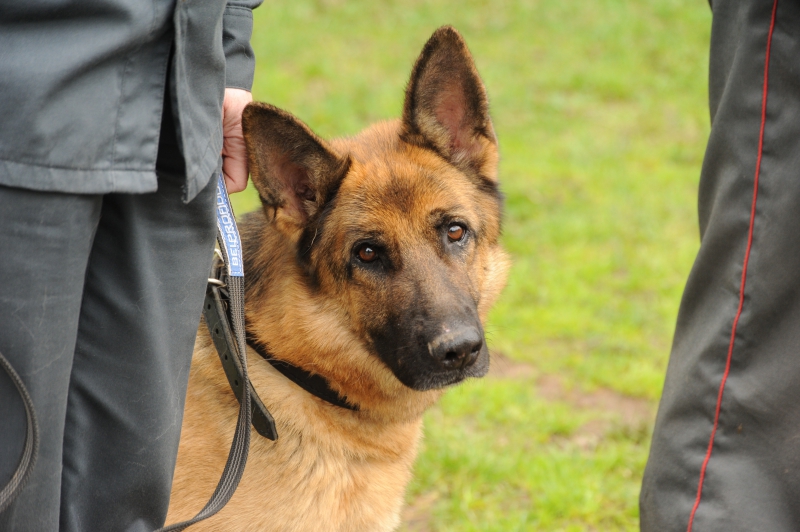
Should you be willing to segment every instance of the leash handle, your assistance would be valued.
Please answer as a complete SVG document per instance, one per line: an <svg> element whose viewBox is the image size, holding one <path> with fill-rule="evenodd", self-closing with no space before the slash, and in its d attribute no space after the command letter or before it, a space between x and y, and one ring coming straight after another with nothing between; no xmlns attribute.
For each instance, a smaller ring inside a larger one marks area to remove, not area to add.
<svg viewBox="0 0 800 532"><path fill-rule="evenodd" d="M0 514L7 508L20 492L29 478L35 464L39 445L39 438L38 423L36 418L32 400L23 382L6 358L0 352L0 364L13 382L22 400L25 409L27 425L25 441L21 458L17 468L9 481L0 491Z"/></svg>
<svg viewBox="0 0 800 532"><path fill-rule="evenodd" d="M218 177L216 198L217 236L224 263L227 269L227 284L229 295L229 312L237 347L235 355L239 358L243 382L249 383L246 360L244 306L244 275L241 242L222 173ZM212 516L222 509L234 494L244 472L250 445L250 427L252 419L250 385L242 386L239 416L227 461L218 485L204 508L194 518L161 528L156 532L177 532Z"/></svg>

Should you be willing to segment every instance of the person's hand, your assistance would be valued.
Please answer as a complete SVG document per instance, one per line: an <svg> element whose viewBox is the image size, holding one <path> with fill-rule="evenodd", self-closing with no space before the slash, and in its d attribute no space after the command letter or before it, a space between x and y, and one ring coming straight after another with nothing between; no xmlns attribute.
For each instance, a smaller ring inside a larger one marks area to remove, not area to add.
<svg viewBox="0 0 800 532"><path fill-rule="evenodd" d="M246 152L241 123L242 115L245 106L252 101L251 93L242 89L226 88L224 93L222 122L223 128L223 144L221 153L223 160L222 168L228 192L233 193L242 191L246 188L249 172Z"/></svg>

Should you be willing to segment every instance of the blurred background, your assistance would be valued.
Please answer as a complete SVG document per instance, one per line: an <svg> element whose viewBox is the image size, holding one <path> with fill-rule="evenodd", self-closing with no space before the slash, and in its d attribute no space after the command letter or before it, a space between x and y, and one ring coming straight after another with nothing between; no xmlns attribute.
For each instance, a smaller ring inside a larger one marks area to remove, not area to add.
<svg viewBox="0 0 800 532"><path fill-rule="evenodd" d="M413 1L296 0L266 3L256 11L253 41L258 60L253 96L293 112L324 138L353 134L373 121L399 117L410 68L430 34L444 23L454 25L466 38L487 88L500 145L502 187L507 199L503 242L515 261L508 285L486 328L493 358L491 376L455 388L425 417L426 435L409 492L402 531L638 530L638 494L682 288L699 244L696 214L696 189L709 126L706 91L710 9L703 0L507 0ZM250 189L233 197L238 214L258 208L257 195Z"/></svg>

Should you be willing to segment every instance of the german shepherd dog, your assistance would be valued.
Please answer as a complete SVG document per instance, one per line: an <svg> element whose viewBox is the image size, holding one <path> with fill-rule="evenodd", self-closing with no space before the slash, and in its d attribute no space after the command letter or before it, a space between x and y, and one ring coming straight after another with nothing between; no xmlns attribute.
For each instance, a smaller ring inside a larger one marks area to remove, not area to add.
<svg viewBox="0 0 800 532"><path fill-rule="evenodd" d="M488 311L504 286L509 261L500 246L501 202L497 178L497 141L489 115L486 92L462 36L450 26L435 31L415 63L406 92L402 119L375 124L354 137L324 141L291 114L262 102L247 106L242 119L252 179L264 209L247 215L241 224L246 276L246 317L248 333L274 357L322 377L353 409L329 403L297 386L251 348L247 352L251 383L275 419L279 437L275 443L254 433L246 470L235 495L218 515L195 526L198 530L263 531L393 531L399 524L402 504L421 436L422 414L438 399L446 387L487 373L490 361L482 327ZM194 516L214 489L226 461L239 407L205 327L201 325L196 342L168 518L171 523Z"/></svg>

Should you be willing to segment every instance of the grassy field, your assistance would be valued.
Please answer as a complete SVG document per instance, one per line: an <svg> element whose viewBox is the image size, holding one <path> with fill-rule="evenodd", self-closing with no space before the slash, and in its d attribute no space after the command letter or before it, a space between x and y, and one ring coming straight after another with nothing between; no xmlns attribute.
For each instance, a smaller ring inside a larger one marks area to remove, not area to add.
<svg viewBox="0 0 800 532"><path fill-rule="evenodd" d="M266 3L257 11L253 41L258 59L254 96L290 110L325 137L353 134L372 121L399 116L404 86L414 60L433 29L446 23L456 26L466 37L487 86L502 155L501 177L507 200L504 242L515 260L510 282L487 327L494 358L492 375L450 391L426 419L426 438L409 491L404 530L434 531L597 530L637 530L639 484L647 456L650 429L662 383L681 290L697 248L696 186L708 128L706 89L710 13L706 1L664 0L541 0L537 1L463 0L459 2L296 0L284 3ZM257 207L257 196L250 190L233 198L239 213Z"/></svg>

